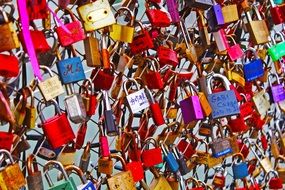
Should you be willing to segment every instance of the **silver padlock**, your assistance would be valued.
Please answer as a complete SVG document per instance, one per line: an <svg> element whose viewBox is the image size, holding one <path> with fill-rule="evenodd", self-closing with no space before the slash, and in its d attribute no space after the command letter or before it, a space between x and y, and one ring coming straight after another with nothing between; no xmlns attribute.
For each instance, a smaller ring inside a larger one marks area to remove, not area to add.
<svg viewBox="0 0 285 190"><path fill-rule="evenodd" d="M68 114L69 119L74 123L76 124L84 122L86 119L86 111L81 95L78 93L74 93L74 88L73 84L68 84L66 85L67 95L64 102L66 110Z"/></svg>

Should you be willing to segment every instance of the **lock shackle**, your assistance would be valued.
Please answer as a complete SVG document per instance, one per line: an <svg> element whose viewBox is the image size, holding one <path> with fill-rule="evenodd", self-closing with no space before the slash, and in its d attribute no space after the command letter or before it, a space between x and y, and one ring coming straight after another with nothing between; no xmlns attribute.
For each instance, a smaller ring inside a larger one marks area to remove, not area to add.
<svg viewBox="0 0 285 190"><path fill-rule="evenodd" d="M70 173L75 173L78 177L79 175L80 181L81 179L82 184L86 184L87 182L86 176L85 178L83 171L77 166L73 165L68 165L64 167L65 172L66 170L67 175L72 174ZM62 179L62 175L61 174L59 179Z"/></svg>
<svg viewBox="0 0 285 190"><path fill-rule="evenodd" d="M123 88L125 93L127 94L125 95L129 95L127 85L129 83L133 83L137 89L138 91L139 89L139 85L135 79L134 78L130 78L126 80L125 80L123 84Z"/></svg>
<svg viewBox="0 0 285 190"><path fill-rule="evenodd" d="M235 46L237 44L235 39L234 39L232 35L226 35L226 37L230 39L232 43L233 42Z"/></svg>
<svg viewBox="0 0 285 190"><path fill-rule="evenodd" d="M23 88L18 91L20 93L17 93L16 97L14 98L14 102L16 109L19 106L21 106L20 110L21 112L25 112L27 103L27 93L25 89L25 87Z"/></svg>
<svg viewBox="0 0 285 190"><path fill-rule="evenodd" d="M70 15L72 21L76 21L76 19L71 9L67 8L63 9L58 8L56 9L55 9L54 13L56 13L52 16L54 16L54 21L57 27L60 25L64 24L62 23L58 23L61 22L57 15L60 9L61 10L64 12L64 15L68 15L66 14Z"/></svg>
<svg viewBox="0 0 285 190"><path fill-rule="evenodd" d="M190 49L193 44L191 38L187 29L184 22L183 22L181 19L179 23L181 30L182 34L184 38L187 49Z"/></svg>
<svg viewBox="0 0 285 190"><path fill-rule="evenodd" d="M187 188L190 183L191 183L195 186L193 187L199 187L199 181L193 177L189 177L189 178L185 180L185 184Z"/></svg>
<svg viewBox="0 0 285 190"><path fill-rule="evenodd" d="M216 132L216 135L215 136L219 135L217 134L220 133L222 139L223 137L224 139L223 129L221 123L217 122L219 121L214 121L213 125L214 124L214 126L213 126L211 132L212 130L211 136L212 134L212 138L213 140L217 138L214 138L214 128L217 127L218 128Z"/></svg>
<svg viewBox="0 0 285 190"><path fill-rule="evenodd" d="M88 79L85 79L80 87L82 86L86 87L87 92L90 88L91 94L95 93L94 92L93 85L92 84L92 80L90 78L86 78Z"/></svg>
<svg viewBox="0 0 285 190"><path fill-rule="evenodd" d="M83 153L83 155L89 154L91 150L91 143L89 140L84 148Z"/></svg>
<svg viewBox="0 0 285 190"><path fill-rule="evenodd" d="M265 156L261 149L256 143L252 142L250 142L250 146L249 147L259 162L261 161L261 157L260 159L256 152L257 149L261 154L262 157L265 158ZM256 148L256 150L254 150L252 146L255 146Z"/></svg>
<svg viewBox="0 0 285 190"><path fill-rule="evenodd" d="M68 180L68 176L65 170L64 169L63 165L58 161L53 160L50 160L44 165L43 169L44 175L50 187L54 185L49 175L48 176L48 171L52 169L56 169L60 171L62 174L65 180Z"/></svg>
<svg viewBox="0 0 285 190"><path fill-rule="evenodd" d="M0 155L6 156L10 161L11 163L9 164L13 164L14 162L14 160L10 152L4 149L0 149Z"/></svg>
<svg viewBox="0 0 285 190"><path fill-rule="evenodd" d="M239 152L235 154L232 156L232 160L233 164L235 160L237 161L237 159L241 159L242 163L243 162L245 161L244 157L242 153ZM236 162L236 163L237 163L238 162Z"/></svg>
<svg viewBox="0 0 285 190"><path fill-rule="evenodd" d="M214 168L215 172L215 174L219 173L223 175L227 172L226 171L225 168L221 166L218 166Z"/></svg>
<svg viewBox="0 0 285 190"><path fill-rule="evenodd" d="M176 145L174 144L172 144L171 147L171 149L173 153L176 158L176 159L180 159L180 155L181 155Z"/></svg>
<svg viewBox="0 0 285 190"><path fill-rule="evenodd" d="M116 18L123 12L124 14L125 10L127 12L127 16L129 16L130 20L128 24L126 25L131 26L135 25L134 24L135 18L133 11L132 11L127 7L120 7L117 11L114 16Z"/></svg>
<svg viewBox="0 0 285 190"><path fill-rule="evenodd" d="M201 145L199 147L203 144L205 144L205 147L206 153L209 153L209 144L203 139L198 139L197 146L198 148L199 141Z"/></svg>
<svg viewBox="0 0 285 190"><path fill-rule="evenodd" d="M24 86L24 90L28 92L29 94L29 96L27 96L27 99L30 95L31 100L30 105L31 103L32 108L35 104L34 101L35 103L34 94L32 88L30 86L26 86L25 88Z"/></svg>
<svg viewBox="0 0 285 190"><path fill-rule="evenodd" d="M189 92L190 91L187 91L186 87L188 86L190 89L191 95L192 95L196 94L197 96L199 92L198 91L198 90L193 82L188 81L190 80L185 80L183 83L183 88L187 95L188 97L190 95Z"/></svg>
<svg viewBox="0 0 285 190"><path fill-rule="evenodd" d="M35 173L39 171L38 167L37 160L34 154L31 154L27 159L27 171L29 176L33 175L33 173Z"/></svg>
<svg viewBox="0 0 285 190"><path fill-rule="evenodd" d="M118 160L121 162L124 172L126 170L125 166L126 168L126 163L123 157L118 154L110 154L110 158Z"/></svg>
<svg viewBox="0 0 285 190"><path fill-rule="evenodd" d="M149 137L147 138L146 138L143 144L142 149L143 150L145 150L148 146L150 144L155 145L153 146L157 148L158 147L159 147L157 140L153 137Z"/></svg>
<svg viewBox="0 0 285 190"><path fill-rule="evenodd" d="M159 143L162 151L165 156L167 156L170 151L169 151L168 147L164 142L160 141Z"/></svg>
<svg viewBox="0 0 285 190"><path fill-rule="evenodd" d="M247 64L245 63L245 59L247 55L246 53L249 51L253 53L255 59L258 59L259 58L255 49L251 47L248 48L248 49L244 51L244 53L242 57L242 61L241 59L242 63L242 65L243 65Z"/></svg>
<svg viewBox="0 0 285 190"><path fill-rule="evenodd" d="M270 85L272 88L272 83L271 79L275 77L278 85L279 83L280 85L280 81L278 75L275 73L270 73L268 76L269 87ZM277 123L278 123L278 122L277 121Z"/></svg>
<svg viewBox="0 0 285 190"><path fill-rule="evenodd" d="M268 183L272 177L270 177L270 174L273 174L274 177L277 178L279 177L278 172L274 170L270 170L269 172L265 174L265 183L267 183L268 185Z"/></svg>
<svg viewBox="0 0 285 190"><path fill-rule="evenodd" d="M4 7L0 6L0 11L3 16L5 23L9 23L9 19L7 14L5 10L4 11ZM8 5L8 4L7 3L7 5ZM11 5L11 7L12 7L12 6Z"/></svg>
<svg viewBox="0 0 285 190"><path fill-rule="evenodd" d="M211 87L212 81L214 78L218 78L222 80L223 84L226 89L226 90L230 90L230 83L228 79L223 75L215 73L214 73L208 77L210 78L208 79L207 80L207 88L208 94L212 94L212 90Z"/></svg>
<svg viewBox="0 0 285 190"><path fill-rule="evenodd" d="M50 77L53 77L54 76L52 70L48 67L43 65L39 65L40 70L43 70L45 75L45 73L48 73Z"/></svg>
<svg viewBox="0 0 285 190"><path fill-rule="evenodd" d="M254 13L255 13L257 17L258 20L262 20L262 18L258 9L256 5L252 5L253 14ZM246 17L248 22L252 21L251 14L250 16L250 11L247 11L246 13Z"/></svg>
<svg viewBox="0 0 285 190"><path fill-rule="evenodd" d="M281 162L285 163L285 157L281 155L279 155L275 160L274 165L274 169L277 170L279 162L280 163Z"/></svg>
<svg viewBox="0 0 285 190"><path fill-rule="evenodd" d="M146 57L145 62L146 60L149 64L150 62L150 67L152 67L155 72L158 72L160 69L160 65L158 61L155 57Z"/></svg>
<svg viewBox="0 0 285 190"><path fill-rule="evenodd" d="M52 99L46 102L42 99L38 104L37 107L37 111L41 121L43 124L46 121L44 116L43 113L43 109L44 109L49 106L52 105L56 106L55 107L55 110L56 114L62 114L62 113L58 104L56 101L57 100Z"/></svg>

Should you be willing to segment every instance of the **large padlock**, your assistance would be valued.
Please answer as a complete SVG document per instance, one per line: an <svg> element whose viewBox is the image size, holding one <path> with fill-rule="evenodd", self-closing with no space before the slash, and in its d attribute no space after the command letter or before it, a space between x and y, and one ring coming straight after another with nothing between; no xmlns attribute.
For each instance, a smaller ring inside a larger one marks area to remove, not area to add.
<svg viewBox="0 0 285 190"><path fill-rule="evenodd" d="M204 116L201 104L199 98L198 90L197 90L195 85L189 81L185 83L184 89L187 95L186 99L180 101L180 106L184 123L187 124L191 123L189 122L200 120L204 118ZM188 85L190 88L190 93L186 88Z"/></svg>
<svg viewBox="0 0 285 190"><path fill-rule="evenodd" d="M38 104L37 109L38 113L40 113L39 116L41 120L42 124L40 125L43 129L43 131L49 143L52 147L53 149L58 148L65 144L66 144L74 139L75 137L74 133L68 120L67 117L66 113L62 113L56 101L54 100L50 100L44 104L44 101L42 101ZM45 107L49 106L50 105L54 105L56 110L56 115L47 120L45 120L45 119L42 112Z"/></svg>
<svg viewBox="0 0 285 190"><path fill-rule="evenodd" d="M80 57L76 56L76 54L74 49L72 46L72 50L71 50L74 57L72 57L65 59L62 60L60 55L58 55L59 57L59 62L57 63L57 67L59 74L61 80L63 84L67 84L77 82L83 80L87 79L86 78L85 74Z"/></svg>
<svg viewBox="0 0 285 190"><path fill-rule="evenodd" d="M127 11L128 15L127 16L130 20L128 24L126 25L117 24L113 24L111 27L110 37L114 40L115 40L128 43L132 43L134 34L134 20L135 20L133 12L128 8L124 7L120 7L122 8L118 9L116 15L115 13L115 17L117 17L119 16L126 11Z"/></svg>
<svg viewBox="0 0 285 190"><path fill-rule="evenodd" d="M44 165L43 169L44 175L47 180L49 187L46 189L51 190L57 190L64 189L73 190L77 190L77 188L74 182L71 178L69 178L65 170L64 169L63 165L59 162L58 161L50 160ZM56 181L58 182L53 183L48 173L50 169L55 169L59 170L62 174L64 178L64 180Z"/></svg>
<svg viewBox="0 0 285 190"><path fill-rule="evenodd" d="M0 13L3 15L5 23L0 25L1 36L0 37L0 52L7 51L9 51L13 49L18 48L20 47L20 43L16 32L14 28L13 23L10 21L9 20L7 15L5 11L1 8L1 12Z"/></svg>
<svg viewBox="0 0 285 190"><path fill-rule="evenodd" d="M139 25L141 29L140 32L139 31L137 35L136 33L133 39L133 42L129 44L131 51L131 53L135 55L136 54L140 53L149 49L153 48L154 46L153 42L148 31L148 30L143 27L142 23L138 22L136 22L134 23Z"/></svg>
<svg viewBox="0 0 285 190"><path fill-rule="evenodd" d="M86 37L83 29L79 20L76 20L76 18L73 13L70 9L67 8L63 10L66 12L71 16L72 22L69 23L64 25L57 16L58 15L54 14L55 18L55 22L57 26L55 29L56 32L58 36L58 40L61 46L65 47L73 44L80 41L85 39ZM55 11L56 14L60 9L58 7Z"/></svg>
<svg viewBox="0 0 285 190"><path fill-rule="evenodd" d="M14 162L14 161L11 154L7 150L1 149L0 152L1 158L3 158L3 156L9 159L9 163L0 171L0 188L6 190L17 190L25 186L26 185L26 181L24 176L18 163Z"/></svg>
<svg viewBox="0 0 285 190"><path fill-rule="evenodd" d="M153 27L166 27L170 26L171 22L167 12L160 9L163 9L158 4L152 3L152 5L156 8L154 9L150 9L150 6L148 2L145 4L146 8L146 14L150 22Z"/></svg>
<svg viewBox="0 0 285 190"><path fill-rule="evenodd" d="M243 179L247 177L249 175L248 170L248 166L246 162L244 160L243 154L239 153L236 154L232 156L233 163L234 163L232 167L234 178L235 179ZM235 162L236 158L237 158L242 161L239 163Z"/></svg>
<svg viewBox="0 0 285 190"><path fill-rule="evenodd" d="M214 74L207 80L208 92L208 97L207 97L212 109L212 115L211 113L212 118L218 118L239 114L240 112L238 104L237 99L233 90L230 90L230 83L226 77L220 74ZM218 78L222 80L225 87L226 87L226 91L216 92L218 93L212 93L211 87L211 83L213 78Z"/></svg>
<svg viewBox="0 0 285 190"><path fill-rule="evenodd" d="M256 52L254 48L248 48L244 53L244 55L242 59L244 75L245 80L248 82L248 81L252 81L258 78L263 76L264 75L264 71L263 64L262 60L258 57ZM248 52L249 52L253 53L254 59L253 59L247 63L245 63L245 58Z"/></svg>
<svg viewBox="0 0 285 190"><path fill-rule="evenodd" d="M255 12L258 20L252 20L251 16L249 11L246 12L246 15L248 22L246 25L246 27L250 35L250 39L253 43L257 45L266 43L269 41L268 36L269 38L269 33L267 25L265 21L266 20L263 20L256 6L254 5L252 10Z"/></svg>
<svg viewBox="0 0 285 190"><path fill-rule="evenodd" d="M267 51L268 55L271 57L272 61L276 62L277 61L281 59L285 54L284 47L285 49L285 42L284 35L280 32L276 32L273 37L271 35L272 46L269 47ZM280 36L281 40L281 42L277 43L276 44L275 38L276 36Z"/></svg>
<svg viewBox="0 0 285 190"><path fill-rule="evenodd" d="M27 168L28 174L27 179L28 189L31 190L37 189L40 190L44 190L44 187L42 178L42 174L40 170L38 168L38 164L35 162L37 162L36 158L32 153L27 159Z"/></svg>
<svg viewBox="0 0 285 190"><path fill-rule="evenodd" d="M162 78L159 72L160 66L160 65L156 58L152 58L150 57L146 59L147 63L150 63L150 65L153 69L154 70L148 69L145 75L145 79L147 87L152 90L153 89L163 89L164 85ZM148 64L146 64L146 67L148 67Z"/></svg>
<svg viewBox="0 0 285 190"><path fill-rule="evenodd" d="M108 0L102 0L98 1L93 1L89 3L82 5L77 8L77 10L81 19L83 22L83 26L86 32L91 32L105 27L116 23L116 21L113 13L112 12L111 7Z"/></svg>
<svg viewBox="0 0 285 190"><path fill-rule="evenodd" d="M76 190L96 190L96 188L94 184L89 180L88 181L84 175L83 171L78 167L74 165L68 165L64 167L64 169L69 176L70 173L74 173L79 176L80 180L81 180L81 184L77 186Z"/></svg>
<svg viewBox="0 0 285 190"><path fill-rule="evenodd" d="M279 76L275 74L271 74L268 76L268 80L270 88L270 97L272 102L277 103L281 101L285 100L285 93L284 86L280 83ZM277 84L273 84L271 79L273 78L274 76L276 79Z"/></svg>

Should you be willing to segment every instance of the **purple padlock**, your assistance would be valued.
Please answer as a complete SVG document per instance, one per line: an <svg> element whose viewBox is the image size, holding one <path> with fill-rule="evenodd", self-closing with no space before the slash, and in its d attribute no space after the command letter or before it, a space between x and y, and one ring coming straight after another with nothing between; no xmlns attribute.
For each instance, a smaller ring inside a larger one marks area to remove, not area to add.
<svg viewBox="0 0 285 190"><path fill-rule="evenodd" d="M270 74L268 78L268 79L270 86L270 93L271 99L274 103L278 103L279 102L285 100L285 91L283 85L281 84L280 83L278 76L275 74ZM277 81L277 84L273 85L271 81L271 78L275 77L276 77Z"/></svg>
<svg viewBox="0 0 285 190"><path fill-rule="evenodd" d="M198 95L197 96L198 92L197 89L196 89L194 84L190 82L187 82L188 86L190 87L191 93L190 92L186 90L186 86L185 85L184 89L188 97L180 102L180 106L184 123L187 124L188 124L193 121L200 120L204 118L204 116L200 101Z"/></svg>
<svg viewBox="0 0 285 190"><path fill-rule="evenodd" d="M209 28L211 32L219 30L221 27L221 26L225 24L224 19L224 17L222 13L222 9L221 5L217 4L215 5L214 5L209 9L207 13L207 17Z"/></svg>
<svg viewBox="0 0 285 190"><path fill-rule="evenodd" d="M166 2L167 8L172 20L172 23L176 23L180 21L180 18L177 5L176 0L166 0Z"/></svg>

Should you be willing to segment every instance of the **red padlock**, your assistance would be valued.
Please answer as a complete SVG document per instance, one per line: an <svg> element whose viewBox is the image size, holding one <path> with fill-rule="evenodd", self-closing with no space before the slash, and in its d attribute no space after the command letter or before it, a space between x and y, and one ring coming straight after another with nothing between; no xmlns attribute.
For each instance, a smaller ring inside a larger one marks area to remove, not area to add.
<svg viewBox="0 0 285 190"><path fill-rule="evenodd" d="M158 4L154 3L151 4L154 5L155 9L150 9L149 4L150 3L147 3L145 4L146 8L146 14L150 22L153 27L166 27L170 26L171 22L170 17L169 19L168 13L163 11L158 8L160 8Z"/></svg>
<svg viewBox="0 0 285 190"><path fill-rule="evenodd" d="M140 27L141 28L140 32L136 35L134 36L133 41L133 42L129 44L131 51L131 52L133 55L141 53L144 51L145 51L154 47L153 41L152 40L150 36L148 31L144 28L140 22L136 22Z"/></svg>
<svg viewBox="0 0 285 190"><path fill-rule="evenodd" d="M265 177L266 181L270 181L268 182L269 186L269 189L272 190L283 190L283 183L282 179L278 177L278 175L277 171L271 170L273 171L268 172ZM271 177L270 179L268 179L270 174L272 173L274 176L275 177Z"/></svg>
<svg viewBox="0 0 285 190"><path fill-rule="evenodd" d="M222 167L218 167L214 169L216 170L216 172L214 176L213 182L212 182L215 187L220 188L221 188L221 189L225 187L226 180L225 173L225 169Z"/></svg>
<svg viewBox="0 0 285 190"><path fill-rule="evenodd" d="M157 54L159 59L159 63L161 67L165 66L166 65L170 65L174 67L176 67L177 66L179 62L177 57L177 53L173 50L172 46L169 42L168 45L170 47L159 46L157 50Z"/></svg>
<svg viewBox="0 0 285 190"><path fill-rule="evenodd" d="M131 162L126 164L126 169L130 171L131 171L134 181L135 182L142 181L140 180L144 179L144 170L142 164L142 162L140 161L133 161Z"/></svg>
<svg viewBox="0 0 285 190"><path fill-rule="evenodd" d="M241 139L238 139L237 142L239 148L239 152L245 157L243 158L247 158L247 156L248 156L250 151L248 146L247 145L243 143Z"/></svg>
<svg viewBox="0 0 285 190"><path fill-rule="evenodd" d="M253 103L251 101L247 101L241 104L240 105L240 116L245 118L251 115L253 111Z"/></svg>
<svg viewBox="0 0 285 190"><path fill-rule="evenodd" d="M178 149L183 155L186 159L190 159L196 152L191 143L187 142L187 140L182 138L178 143L177 146Z"/></svg>
<svg viewBox="0 0 285 190"><path fill-rule="evenodd" d="M0 131L0 149L4 149L8 151L10 151L12 147L13 143L13 138L14 136L12 132L12 127L9 127L9 132Z"/></svg>
<svg viewBox="0 0 285 190"><path fill-rule="evenodd" d="M149 89L160 89L160 90L164 88L164 86L163 81L159 72L159 68L160 68L159 64L156 58L150 57L149 57L145 60L150 64L153 69L153 70L148 69L145 75L145 78L146 84ZM146 67L148 66L147 64Z"/></svg>
<svg viewBox="0 0 285 190"><path fill-rule="evenodd" d="M77 133L75 144L75 148L79 150L80 149L81 149L84 143L85 138L87 129L87 122L85 122L81 124L79 129Z"/></svg>
<svg viewBox="0 0 285 190"><path fill-rule="evenodd" d="M99 68L95 68L92 72L90 78L92 79L94 86L95 89L100 90L109 90L111 87L113 83L115 77L113 71L105 70L103 70Z"/></svg>
<svg viewBox="0 0 285 190"><path fill-rule="evenodd" d="M50 50L51 48L48 43L46 38L44 32L39 30L30 30L30 32L32 40L36 53L44 53ZM19 39L21 42L25 52L27 52L27 47L26 47L22 31L20 31L19 35Z"/></svg>
<svg viewBox="0 0 285 190"><path fill-rule="evenodd" d="M231 132L237 133L238 132L244 132L248 130L248 128L246 124L245 125L244 117L240 116L233 116L236 118L232 118L228 120L228 124L231 130Z"/></svg>
<svg viewBox="0 0 285 190"><path fill-rule="evenodd" d="M19 63L17 57L12 54L12 52L10 52L10 55L4 54L0 54L0 76L6 77L8 78L13 77L17 77L19 74Z"/></svg>
<svg viewBox="0 0 285 190"><path fill-rule="evenodd" d="M56 101L55 100L51 100L45 103L44 104L44 100L42 100L38 105L37 110L42 123L40 126L42 127L44 134L46 137L48 142L54 150L55 149L61 147L61 146L70 142L74 140L75 136L72 129L67 117L66 113L62 113ZM56 115L46 120L45 119L43 115L43 109L50 105L54 105L56 110Z"/></svg>
<svg viewBox="0 0 285 190"><path fill-rule="evenodd" d="M91 117L92 116L95 114L97 106L97 98L93 90L92 83L91 79L88 79L84 80L82 85L79 90L79 93L81 93L81 88L82 86L85 93L84 96L88 99L89 105L88 103L89 107L87 109L86 107L86 112L87 116Z"/></svg>
<svg viewBox="0 0 285 190"><path fill-rule="evenodd" d="M27 0L27 9L30 21L31 20L40 19L44 19L48 17L49 12L47 6L47 1L45 0Z"/></svg>
<svg viewBox="0 0 285 190"><path fill-rule="evenodd" d="M152 137L150 137L146 139L144 145L142 149L142 156L141 154L142 161L145 167L151 167L158 164L162 163L163 161L161 148L158 146L157 141ZM150 143L154 145L154 148L148 149L146 148L149 146L149 142Z"/></svg>
<svg viewBox="0 0 285 190"><path fill-rule="evenodd" d="M78 20L76 20L75 16L74 16L72 11L69 9L67 8L63 10L71 15L72 22L65 25L64 25L65 27L59 25L58 20L59 22L59 18L56 19L55 22L57 26L55 30L58 36L58 39L61 46L65 47L73 44L86 38L85 33L81 25L81 22ZM60 10L59 8L55 10L55 14L56 13Z"/></svg>

